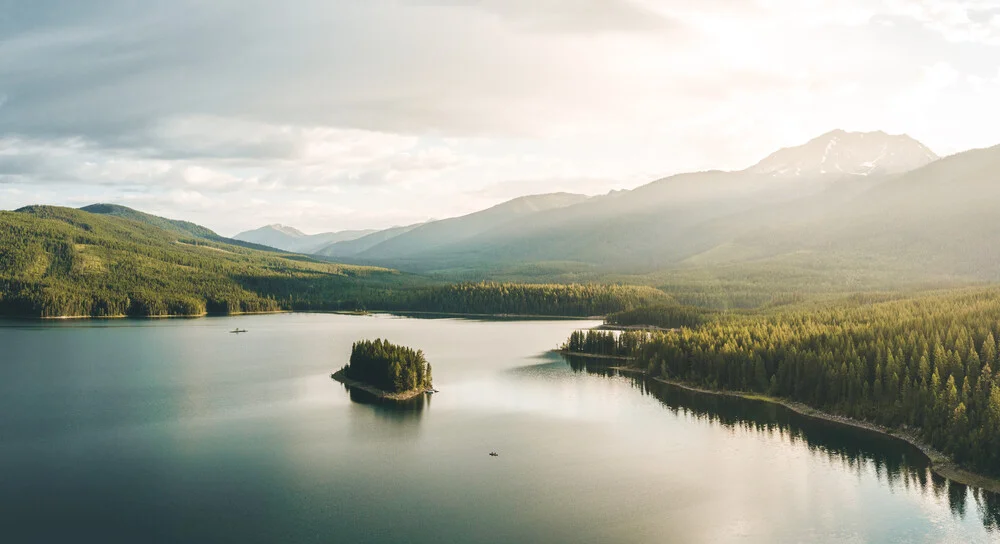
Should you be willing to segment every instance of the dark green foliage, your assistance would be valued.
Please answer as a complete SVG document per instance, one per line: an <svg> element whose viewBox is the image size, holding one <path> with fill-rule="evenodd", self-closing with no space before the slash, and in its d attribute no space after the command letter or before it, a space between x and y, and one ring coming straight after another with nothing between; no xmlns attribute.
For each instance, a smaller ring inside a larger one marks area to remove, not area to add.
<svg viewBox="0 0 1000 544"><path fill-rule="evenodd" d="M173 231L200 238L209 238L218 236L215 232L205 227L186 221L173 220L148 214L123 206L111 204L94 204L80 208L81 211L97 214L114 216L148 224L169 231ZM29 211L33 208L39 207L29 207L17 211Z"/></svg>
<svg viewBox="0 0 1000 544"><path fill-rule="evenodd" d="M572 333L568 341L561 348L571 353L623 357L633 357L637 355L640 349L649 339L649 333L641 331L625 331L618 333L611 331L587 330L589 331L576 331Z"/></svg>
<svg viewBox="0 0 1000 544"><path fill-rule="evenodd" d="M688 306L670 305L658 305L654 306L646 306L608 315L605 322L612 325L627 326L636 326L643 325L669 329L684 327L696 327L706 322L710 316L710 312L701 309Z"/></svg>
<svg viewBox="0 0 1000 544"><path fill-rule="evenodd" d="M66 208L35 206L16 212L0 212L0 314L39 317L70 316L127 316L224 314L286 310L402 310L486 314L524 314L580 316L599 315L663 301L667 296L654 288L613 285L521 285L501 283L446 285L421 277L378 268L334 264L299 255L260 251L204 238L212 232L192 224L159 218L124 208L96 208L101 214Z"/></svg>
<svg viewBox="0 0 1000 544"><path fill-rule="evenodd" d="M381 339L373 341L364 340L354 343L349 364L344 367L343 371L348 378L366 383L384 391L395 393L432 388L431 368L422 351L392 344Z"/></svg>
<svg viewBox="0 0 1000 544"><path fill-rule="evenodd" d="M831 412L892 427L907 427L935 447L952 455L959 462L994 475L1000 475L1000 380L995 372L1000 334L1000 289L983 289L928 295L875 303L852 300L805 309L764 312L712 321L697 328L655 334L638 352L637 365L655 374L712 388L756 392L794 400Z"/></svg>
<svg viewBox="0 0 1000 544"><path fill-rule="evenodd" d="M432 312L484 314L567 316L596 316L630 309L667 300L667 296L662 292L651 287L616 285L584 284L521 284L489 282L456 284L418 291L398 299L395 309L409 309Z"/></svg>
<svg viewBox="0 0 1000 544"><path fill-rule="evenodd" d="M355 305L358 298L369 291L400 284L399 274L387 270L291 259L283 255L214 242L127 219L66 208L35 206L16 212L0 212L0 314L39 317L62 316L111 316L188 315L272 311L316 304L336 309ZM288 286L296 287L294 297Z"/></svg>
<svg viewBox="0 0 1000 544"><path fill-rule="evenodd" d="M168 231L172 231L187 236L233 245L266 251L278 251L273 248L262 245L224 237L205 227L190 222L165 218L149 214L120 205L102 203L85 206L79 210L95 214L112 216L147 224ZM31 206L17 211L29 211L38 206Z"/></svg>

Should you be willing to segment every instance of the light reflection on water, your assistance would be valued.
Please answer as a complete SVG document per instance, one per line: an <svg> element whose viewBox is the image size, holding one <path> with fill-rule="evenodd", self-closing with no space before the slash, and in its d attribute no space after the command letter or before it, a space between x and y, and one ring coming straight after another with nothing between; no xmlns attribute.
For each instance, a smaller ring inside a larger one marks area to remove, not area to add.
<svg viewBox="0 0 1000 544"><path fill-rule="evenodd" d="M4 541L479 542L990 542L997 538L997 497L949 483L929 473L924 457L906 444L878 435L806 418L772 405L693 393L562 358L550 351L584 322L502 322L299 314L172 321L0 322L0 532ZM377 337L423 349L433 363L437 393L398 406L330 380L330 373L345 364L353 341ZM245 335L226 334L237 325L250 331Z"/></svg>
<svg viewBox="0 0 1000 544"><path fill-rule="evenodd" d="M926 456L915 447L904 441L862 429L858 429L804 416L786 408L769 403L727 396L702 394L633 374L623 374L598 360L569 356L564 356L573 371L629 381L632 388L661 402L665 408L676 416L725 429L735 436L780 443L789 448L804 447L814 457L839 466L843 470L854 474L859 478L872 477L888 486L892 492L917 492L929 500L947 504L953 516L964 521L971 506L985 528L991 532L1000 532L1000 495L949 480L933 472Z"/></svg>

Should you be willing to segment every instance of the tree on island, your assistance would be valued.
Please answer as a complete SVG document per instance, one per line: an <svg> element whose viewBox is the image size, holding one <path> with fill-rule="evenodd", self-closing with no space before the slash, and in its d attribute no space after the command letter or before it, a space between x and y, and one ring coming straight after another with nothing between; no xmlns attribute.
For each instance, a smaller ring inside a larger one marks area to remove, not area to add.
<svg viewBox="0 0 1000 544"><path fill-rule="evenodd" d="M362 382L387 392L396 393L432 388L431 366L427 362L422 350L414 350L408 347L395 345L381 339L373 341L365 340L353 343L349 364L344 367L343 372L346 377Z"/></svg>

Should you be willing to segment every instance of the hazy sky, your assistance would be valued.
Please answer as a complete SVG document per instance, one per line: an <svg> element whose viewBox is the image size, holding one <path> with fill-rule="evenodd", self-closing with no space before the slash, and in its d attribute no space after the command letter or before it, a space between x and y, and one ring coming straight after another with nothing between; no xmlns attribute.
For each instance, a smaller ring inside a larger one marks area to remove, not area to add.
<svg viewBox="0 0 1000 544"><path fill-rule="evenodd" d="M104 200L201 223L227 234L277 221L311 231L388 226L467 213L522 194L562 190L593 194L639 185L667 174L709 168L742 169L783 146L795 145L834 128L908 133L941 154L1000 144L1000 0L311 0L259 1L0 0L0 209L42 203L79 206Z"/></svg>

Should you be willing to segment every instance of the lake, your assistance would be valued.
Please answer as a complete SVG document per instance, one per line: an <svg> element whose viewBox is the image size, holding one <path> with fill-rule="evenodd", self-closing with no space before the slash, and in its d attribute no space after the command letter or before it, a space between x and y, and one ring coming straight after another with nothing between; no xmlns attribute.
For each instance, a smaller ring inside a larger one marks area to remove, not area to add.
<svg viewBox="0 0 1000 544"><path fill-rule="evenodd" d="M573 330L597 324L577 321L485 321L318 314L281 314L227 318L40 322L0 322L0 537L2 542L557 542L592 543L700 542L997 542L1000 498L930 476L923 455L906 444L871 433L805 418L773 405L690 392L630 377L550 353ZM345 364L353 341L379 337L426 351L440 393L403 404L381 402L330 379L330 374ZM250 331L239 335L226 332L238 326Z"/></svg>

